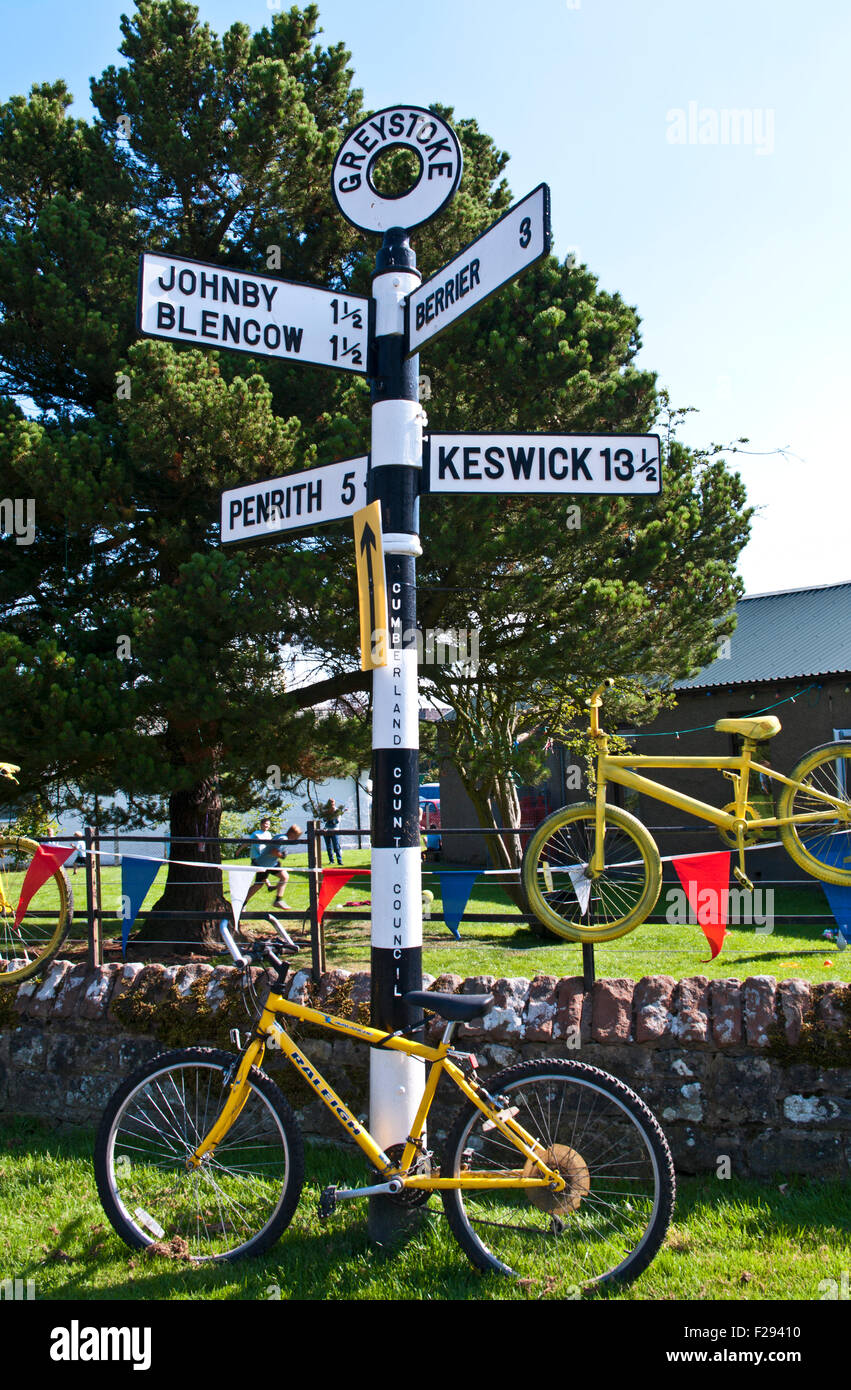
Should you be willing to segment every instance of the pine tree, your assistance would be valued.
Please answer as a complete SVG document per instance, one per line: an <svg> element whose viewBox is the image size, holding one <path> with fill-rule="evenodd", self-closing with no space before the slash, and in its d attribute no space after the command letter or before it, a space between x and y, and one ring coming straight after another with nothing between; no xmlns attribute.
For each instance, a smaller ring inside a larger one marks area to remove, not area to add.
<svg viewBox="0 0 851 1390"><path fill-rule="evenodd" d="M180 934L212 942L224 905L215 844L223 804L248 810L270 795L270 770L308 777L318 755L357 763L370 745L360 710L370 682L358 668L355 578L350 528L340 524L265 545L223 550L218 541L219 498L223 489L367 451L370 393L364 379L310 367L137 339L134 316L139 252L158 249L331 288L368 294L376 245L342 220L331 201L330 170L342 133L364 112L343 45L321 47L316 6L275 14L258 34L237 23L218 38L185 0L137 0L135 15L122 19L122 64L93 81L94 122L69 117L70 95L61 83L45 84L0 106L0 496L34 502L35 544L2 538L0 752L20 763L24 795L58 780L90 797L125 790L139 824L167 800L173 849L190 867L171 866L159 910L201 910L206 920ZM672 450L663 500L587 499L580 531L565 531L563 503L554 499L432 498L422 503L421 627L481 628L482 683L475 717L492 707L491 732L538 691L550 703L594 672L681 672L705 653L737 593L733 565L748 528L741 485L719 460L700 468L685 450ZM430 424L435 429L645 430L660 413L655 376L634 366L640 327L635 310L599 288L592 274L549 258L429 347L420 367L431 378ZM422 273L436 271L510 204L505 155L471 119L435 106L454 126L466 154L462 188L443 214L413 237ZM325 674L302 690L289 688L280 653L287 642L314 658ZM481 788L485 801L510 794L513 751ZM146 936L173 938L174 923L148 923ZM437 672L434 691L451 703L454 684Z"/></svg>

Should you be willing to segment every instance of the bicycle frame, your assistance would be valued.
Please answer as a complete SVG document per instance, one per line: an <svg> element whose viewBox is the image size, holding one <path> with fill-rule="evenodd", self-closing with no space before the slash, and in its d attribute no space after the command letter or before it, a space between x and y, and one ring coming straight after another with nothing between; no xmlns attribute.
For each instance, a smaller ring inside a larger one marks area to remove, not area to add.
<svg viewBox="0 0 851 1390"><path fill-rule="evenodd" d="M802 784L766 766L752 761L751 750L746 747L741 755L729 757L670 756L657 758L645 755L610 755L606 746L598 751L597 770L597 797L605 802L605 785L611 781L645 794L668 805L708 821L721 828L735 832L737 823L744 818L747 802L750 771L756 772L784 785L800 789ZM660 783L629 770L639 766L645 768L707 768L729 773L735 785L735 813L728 813L711 804L679 792ZM807 787L808 796L823 801L831 808L822 812L812 812L790 817L758 817L747 820L748 831L764 828L778 828L784 825L836 820L837 805L829 795ZM605 744L605 736L600 735L600 742Z"/></svg>
<svg viewBox="0 0 851 1390"><path fill-rule="evenodd" d="M239 1115L248 1097L247 1079L252 1066L261 1066L266 1047L270 1043L287 1057L374 1166L387 1180L395 1179L405 1187L431 1191L443 1188L545 1188L561 1192L567 1186L564 1178L546 1165L539 1145L508 1112L502 1112L479 1095L449 1056L453 1025L448 1025L440 1045L433 1047L399 1034L392 1034L288 1000L274 990L269 995L252 1038L240 1056L228 1098L211 1129L188 1159L189 1167L199 1167L205 1155L212 1154ZM394 1162L352 1113L277 1020L282 1015L354 1038L372 1046L403 1052L431 1063L424 1093L399 1163ZM466 1097L513 1143L528 1164L531 1160L541 1176L525 1178L519 1170L512 1176L469 1173L449 1179L426 1174L406 1174L424 1150L423 1137L427 1117L440 1079L445 1073ZM367 1188L344 1194L351 1196L389 1190L387 1182L379 1188Z"/></svg>

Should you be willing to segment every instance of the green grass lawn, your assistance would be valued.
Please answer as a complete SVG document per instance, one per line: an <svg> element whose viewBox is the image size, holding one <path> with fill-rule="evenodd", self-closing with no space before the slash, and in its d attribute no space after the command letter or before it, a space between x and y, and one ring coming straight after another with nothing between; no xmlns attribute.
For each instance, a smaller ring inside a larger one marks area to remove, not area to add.
<svg viewBox="0 0 851 1390"><path fill-rule="evenodd" d="M224 1266L202 1265L128 1250L113 1231L99 1205L92 1170L93 1135L90 1131L54 1132L39 1121L19 1119L5 1126L0 1143L0 1189L4 1214L0 1230L0 1278L34 1279L36 1300L297 1299L318 1300L526 1300L546 1297L546 1288L523 1287L508 1279L476 1274L451 1236L437 1198L433 1198L419 1232L393 1256L372 1246L367 1238L365 1202L342 1203L332 1220L321 1224L316 1213L319 1191L330 1182L356 1184L365 1180L365 1168L358 1153L308 1147L306 1186L292 1224L268 1256ZM851 1266L851 1224L846 1189L841 1182L794 1179L767 1184L710 1178L681 1180L674 1222L664 1246L648 1270L629 1288L604 1295L608 1300L820 1300L822 1280L840 1279Z"/></svg>
<svg viewBox="0 0 851 1390"><path fill-rule="evenodd" d="M851 950L840 954L834 944L821 939L825 924L807 920L828 913L827 901L819 884L775 890L774 916L796 918L791 925L776 925L770 936L759 933L753 925L730 926L721 955L709 963L709 947L699 925L685 923L673 925L664 920L646 922L624 937L594 948L597 978L633 977L664 973L679 978L700 973L715 978L770 974L780 979L795 977L814 983L830 979L851 980ZM540 938L518 917L511 901L492 876L483 876L474 884L467 911L487 916L483 923L461 919L461 941L455 941L444 924L436 919L424 921L423 969L433 975L449 971L464 976L483 975L532 977L541 971L558 977L582 974L582 947L550 936ZM337 895L324 919L328 966L365 971L370 961L368 906L352 907L346 916L346 904L369 902L368 880L355 876ZM307 875L292 873L285 896L295 914L287 924L298 938L309 931ZM71 937L81 943L86 935L84 870L69 875L77 906ZM121 869L105 866L102 871L103 909L119 913L121 897ZM440 881L433 865L425 865L423 887L434 893L433 912L441 912ZM273 891L264 889L250 901L245 925L252 927L251 913L263 913L272 906ZM120 940L120 922L105 921L104 933L114 944L106 958L120 958L114 947ZM161 894L166 876L162 870L144 901L143 910L151 909ZM369 865L369 849L345 851L345 864L356 867ZM39 893L39 907L55 906L55 893L50 883ZM307 867L307 854L287 856L287 868ZM14 901L15 878L12 874L7 890ZM132 941L127 958L134 959Z"/></svg>

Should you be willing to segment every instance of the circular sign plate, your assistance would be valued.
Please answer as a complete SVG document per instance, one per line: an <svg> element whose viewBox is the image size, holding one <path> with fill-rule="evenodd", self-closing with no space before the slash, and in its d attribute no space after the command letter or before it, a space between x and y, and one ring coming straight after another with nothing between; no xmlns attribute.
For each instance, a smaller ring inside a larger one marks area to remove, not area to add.
<svg viewBox="0 0 851 1390"><path fill-rule="evenodd" d="M459 186L462 169L462 152L455 133L446 122L426 109L412 106L395 106L383 110L364 120L348 135L337 153L332 172L332 191L339 209L349 222L364 231L382 233L393 226L410 230L428 221L450 201ZM382 152L398 148L410 149L419 160L419 172L415 183L406 193L396 196L382 194L373 183L373 170Z"/></svg>

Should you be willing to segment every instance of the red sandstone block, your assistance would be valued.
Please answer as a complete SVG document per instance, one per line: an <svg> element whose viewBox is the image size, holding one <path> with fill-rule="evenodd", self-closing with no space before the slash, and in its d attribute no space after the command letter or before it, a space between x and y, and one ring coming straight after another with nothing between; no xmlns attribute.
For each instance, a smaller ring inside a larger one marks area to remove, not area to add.
<svg viewBox="0 0 851 1390"><path fill-rule="evenodd" d="M838 1031L845 1026L845 1019L840 1000L840 994L845 987L837 982L827 982L818 988L818 997L815 1009L815 1014L817 1021L826 1025L829 1029Z"/></svg>
<svg viewBox="0 0 851 1390"><path fill-rule="evenodd" d="M591 1020L592 1014L591 995L585 993L584 981L582 977L568 977L560 980L556 987L556 1013L552 1035L554 1040L578 1036L583 1044L591 1041Z"/></svg>
<svg viewBox="0 0 851 1390"><path fill-rule="evenodd" d="M329 1001L333 1002L335 1013L338 1008L340 991L344 989L346 983L351 977L351 972L336 968L321 975L318 992L318 1008L328 1008Z"/></svg>
<svg viewBox="0 0 851 1390"><path fill-rule="evenodd" d="M673 995L672 1008L673 1017L670 1030L671 1037L678 1042L705 1043L709 1036L709 1008L708 977L700 975L686 978L678 982Z"/></svg>
<svg viewBox="0 0 851 1390"><path fill-rule="evenodd" d="M713 1043L721 1047L739 1045L743 1038L743 1027L741 983L736 977L711 981L709 989L709 1003Z"/></svg>
<svg viewBox="0 0 851 1390"><path fill-rule="evenodd" d="M527 1041L551 1041L557 1008L556 990L557 978L551 975L539 974L534 977L529 986L524 1019L524 1035Z"/></svg>
<svg viewBox="0 0 851 1390"><path fill-rule="evenodd" d="M592 1019L591 1034L593 1041L619 1043L632 1041L632 1005L634 990L634 982L628 979L598 980L592 989Z"/></svg>
<svg viewBox="0 0 851 1390"><path fill-rule="evenodd" d="M460 992L464 994L481 994L494 993L497 982L496 978L491 976L482 976L478 977L470 977L464 981ZM471 1023L460 1023L456 1033L456 1038L482 1037L482 1019L474 1019Z"/></svg>
<svg viewBox="0 0 851 1390"><path fill-rule="evenodd" d="M111 1012L117 1000L124 997L132 988L145 967L140 963L134 962L121 965L113 985L108 1007Z"/></svg>
<svg viewBox="0 0 851 1390"><path fill-rule="evenodd" d="M768 1045L768 1031L775 1023L775 1007L777 984L775 977L769 976L756 976L745 979L742 989L744 1030L746 1043L760 1047Z"/></svg>
<svg viewBox="0 0 851 1390"><path fill-rule="evenodd" d="M658 975L643 978L636 983L633 999L635 1014L635 1039L638 1044L660 1040L669 1033L672 1021L671 1008L676 981L673 977L665 975Z"/></svg>
<svg viewBox="0 0 851 1390"><path fill-rule="evenodd" d="M798 1044L805 1016L811 1005L812 993L810 984L800 979L789 979L781 982L778 989L778 1000L787 1043L794 1046Z"/></svg>
<svg viewBox="0 0 851 1390"><path fill-rule="evenodd" d="M49 967L44 979L39 985L29 1005L27 1012L29 1017L43 1019L52 1017L56 1003L67 979L71 975L72 967L69 961L55 960Z"/></svg>
<svg viewBox="0 0 851 1390"><path fill-rule="evenodd" d="M352 973L351 980L351 996L353 1005L356 1009L362 1004L371 1004L371 974L367 971L361 971Z"/></svg>
<svg viewBox="0 0 851 1390"><path fill-rule="evenodd" d="M65 1019L76 1016L83 994L84 983L89 975L88 966L84 962L73 967L64 979L62 986L53 1001L50 1011L50 1017Z"/></svg>
<svg viewBox="0 0 851 1390"><path fill-rule="evenodd" d="M493 989L494 1001L492 1008L483 1018L479 1030L491 1040L503 1042L520 1039L523 1034L523 1018L527 1001L530 980L524 977L498 979Z"/></svg>
<svg viewBox="0 0 851 1390"><path fill-rule="evenodd" d="M121 968L118 963L106 963L87 975L84 981L77 1009L78 1017L90 1020L105 1018L114 981Z"/></svg>

